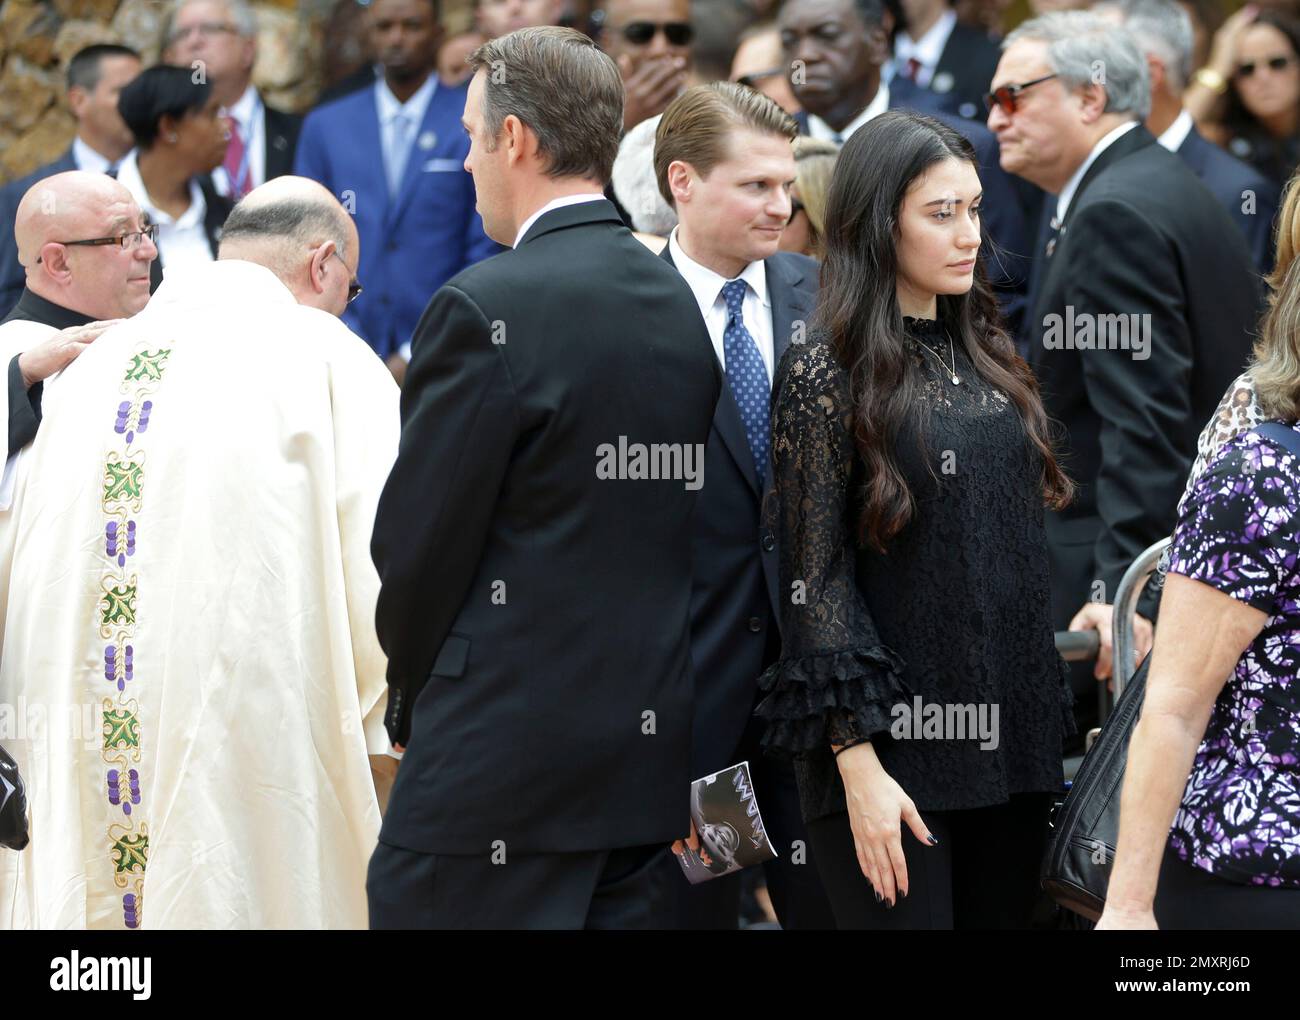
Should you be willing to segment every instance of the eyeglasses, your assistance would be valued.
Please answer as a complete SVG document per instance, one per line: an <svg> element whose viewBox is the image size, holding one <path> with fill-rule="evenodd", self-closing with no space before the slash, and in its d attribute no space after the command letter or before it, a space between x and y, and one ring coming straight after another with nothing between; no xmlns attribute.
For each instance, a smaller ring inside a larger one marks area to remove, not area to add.
<svg viewBox="0 0 1300 1020"><path fill-rule="evenodd" d="M363 289L357 277L354 275L350 277L347 298L347 303L350 304L361 294ZM344 264L345 268L349 268L336 248L330 253L337 257Z"/></svg>
<svg viewBox="0 0 1300 1020"><path fill-rule="evenodd" d="M624 26L621 31L623 36L630 44L640 46L650 43L657 33L661 30L670 46L688 46L694 38L694 29L690 23L681 22L658 23L642 21L635 21Z"/></svg>
<svg viewBox="0 0 1300 1020"><path fill-rule="evenodd" d="M753 89L758 89L758 83L764 80L784 74L784 67L778 67L773 69L760 71L742 75L735 79L737 84Z"/></svg>
<svg viewBox="0 0 1300 1020"><path fill-rule="evenodd" d="M121 248L130 250L135 248L147 238L151 242L156 242L158 224L152 224L139 231L131 232L116 236L82 240L55 242L67 246L117 246ZM37 256L36 262L41 263L41 257Z"/></svg>
<svg viewBox="0 0 1300 1020"><path fill-rule="evenodd" d="M238 34L234 26L229 24L212 22L201 22L194 25L173 30L167 39L170 44L174 44L197 32L202 38L209 39L224 33Z"/></svg>
<svg viewBox="0 0 1300 1020"><path fill-rule="evenodd" d="M798 199L791 197L791 213L786 225L789 225L799 213L805 211L805 205Z"/></svg>
<svg viewBox="0 0 1300 1020"><path fill-rule="evenodd" d="M1295 58L1288 56L1276 56L1261 63L1274 72L1282 71L1293 62ZM1241 78L1248 78L1254 75L1261 62L1249 61L1240 64L1237 70L1237 75Z"/></svg>
<svg viewBox="0 0 1300 1020"><path fill-rule="evenodd" d="M984 95L984 100L987 110L991 113L995 106L999 108L1007 115L1016 113L1018 96L1026 90L1034 86L1058 77L1057 73L1053 73L1025 83L1003 86Z"/></svg>

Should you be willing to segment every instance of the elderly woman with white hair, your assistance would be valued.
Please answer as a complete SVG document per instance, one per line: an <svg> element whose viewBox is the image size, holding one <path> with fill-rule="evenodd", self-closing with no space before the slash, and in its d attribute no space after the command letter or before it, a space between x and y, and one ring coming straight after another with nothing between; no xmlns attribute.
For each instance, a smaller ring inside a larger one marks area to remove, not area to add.
<svg viewBox="0 0 1300 1020"><path fill-rule="evenodd" d="M653 161L655 138L661 115L656 115L641 122L624 135L612 170L612 186L615 196L631 218L635 237L657 254L662 251L677 221L676 213L665 201L658 188Z"/></svg>

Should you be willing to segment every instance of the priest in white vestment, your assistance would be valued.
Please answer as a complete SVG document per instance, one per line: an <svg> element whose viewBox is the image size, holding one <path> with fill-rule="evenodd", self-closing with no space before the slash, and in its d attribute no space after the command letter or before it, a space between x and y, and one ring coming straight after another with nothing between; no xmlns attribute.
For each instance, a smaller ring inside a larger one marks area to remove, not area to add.
<svg viewBox="0 0 1300 1020"><path fill-rule="evenodd" d="M373 630L377 580L368 549L376 504L398 446L398 389L381 361L336 318L354 291L358 241L351 219L323 188L297 178L281 178L251 192L226 223L220 260L168 278L142 313L102 334L51 388L24 482L0 670L0 703L41 706L48 724L7 743L28 785L32 843L10 863L0 859L0 926L106 929L366 927L365 872L381 820L367 754L384 754L385 661Z"/></svg>

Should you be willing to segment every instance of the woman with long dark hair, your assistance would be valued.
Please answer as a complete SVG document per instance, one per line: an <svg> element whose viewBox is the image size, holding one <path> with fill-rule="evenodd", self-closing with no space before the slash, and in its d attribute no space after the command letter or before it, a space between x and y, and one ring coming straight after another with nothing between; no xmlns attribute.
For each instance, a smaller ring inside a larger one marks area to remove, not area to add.
<svg viewBox="0 0 1300 1020"><path fill-rule="evenodd" d="M766 748L794 756L812 853L842 928L1024 927L1032 912L1051 796L1062 785L1062 738L1072 728L1070 695L1050 622L1043 507L1066 503L1073 488L1056 463L1035 381L1002 327L980 260L980 186L972 147L961 135L927 116L888 112L854 134L841 152L828 195L822 284L814 329L783 357L773 390L774 495L767 512L781 539L783 657L762 677Z"/></svg>

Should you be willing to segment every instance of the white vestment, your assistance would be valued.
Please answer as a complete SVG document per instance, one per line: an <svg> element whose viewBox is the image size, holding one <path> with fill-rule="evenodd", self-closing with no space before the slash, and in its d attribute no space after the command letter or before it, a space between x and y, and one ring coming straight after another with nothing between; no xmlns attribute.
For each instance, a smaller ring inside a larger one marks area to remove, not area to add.
<svg viewBox="0 0 1300 1020"><path fill-rule="evenodd" d="M385 662L373 628L378 579L368 552L377 500L398 447L398 389L380 360L334 316L299 305L271 272L248 262L219 261L170 275L142 313L98 338L45 395L41 431L25 455L0 671L0 711L14 705L20 718L0 721L0 740L19 762L30 801L31 843L21 854L0 852L0 926L58 928L264 928L366 927L365 871L381 822L367 754L384 752Z"/></svg>

